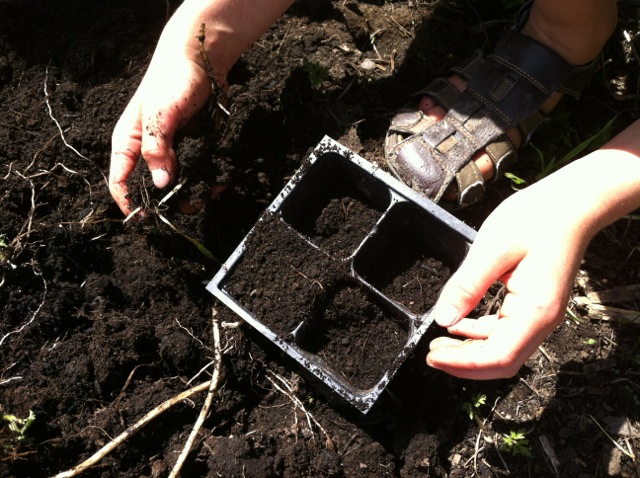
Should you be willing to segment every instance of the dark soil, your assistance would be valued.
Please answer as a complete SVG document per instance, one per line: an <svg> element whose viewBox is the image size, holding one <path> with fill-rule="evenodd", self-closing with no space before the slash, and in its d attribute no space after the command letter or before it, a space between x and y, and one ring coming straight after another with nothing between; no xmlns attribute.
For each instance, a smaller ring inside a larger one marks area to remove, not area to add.
<svg viewBox="0 0 640 478"><path fill-rule="evenodd" d="M325 134L384 169L382 145L389 119L413 92L479 47L490 47L513 13L512 2L414 1L300 1L246 53L230 74L231 116L220 133L213 130L210 109L203 111L176 139L183 188L162 206L157 205L167 192L154 190L142 165L132 183L135 196L146 200L148 221L123 221L106 188L111 130L143 75L168 14L178 6L176 2L2 0L0 4L0 399L3 415L36 416L23 436L9 428L10 418L0 421L0 477L51 477L82 462L162 402L207 379L213 358L212 309L221 322L236 323L237 315L218 303L204 287ZM368 415L329 399L292 361L248 325L223 329L222 383L181 475L192 477L292 477L640 476L638 456L640 407L640 329L620 320L598 320L576 301L569 305L572 313L512 380L480 382L461 381L430 369L423 362L429 340L441 331L432 328ZM638 117L638 5L620 1L620 26L603 54L603 62L581 101L565 101L533 143L548 155L560 157L617 115L613 133ZM167 477L195 422L205 396L200 393L166 411L84 474L90 477ZM640 223L630 217L612 225L593 239L575 285L574 296L640 283ZM431 257L428 251L406 265L407 277L394 282L370 269L367 276L390 295L406 284L431 284L433 263L415 261ZM456 214L475 228L512 189L503 179L494 185L483 203ZM263 279L289 298L291 283L321 279L326 270L311 271L301 262L287 277ZM357 229L345 230L347 222L303 229L312 242L356 235ZM336 194L326 200L336 206L335 219L362 215L363 198ZM531 182L541 169L535 151L527 147L512 173ZM526 431L531 458L502 449L503 434ZM352 372L384 362L384 357L369 358L366 343L353 343ZM373 330L380 334L405 330L391 320L376 322ZM605 304L619 309L638 310L637 300L630 296ZM338 263L353 246L325 243ZM248 269L245 290L258 289L259 274ZM329 338L319 341L318 351L343 345ZM431 304L403 297L417 312ZM496 308L493 298L480 306L479 314ZM323 322L344 326L341 313ZM321 299L310 295L299 299L310 305ZM330 296L334 302L342 299L343 291ZM334 217L318 210L317 219ZM198 244L218 259L209 259Z"/></svg>
<svg viewBox="0 0 640 478"><path fill-rule="evenodd" d="M371 230L380 214L371 214L372 210L358 200L350 197L332 199L318 217L310 231L310 239L331 254L343 258L353 253L357 247ZM354 216L357 220L353 220Z"/></svg>
<svg viewBox="0 0 640 478"><path fill-rule="evenodd" d="M316 323L311 325L314 330L307 332L314 335L313 340L308 340L307 349L322 358L327 365L341 375L357 389L366 390L373 387L382 377L387 370L395 365L396 360L408 338L408 324L403 322L400 317L390 316L389 312L379 305L372 296L356 284L345 284L338 287L321 306L319 316L315 318Z"/></svg>
<svg viewBox="0 0 640 478"><path fill-rule="evenodd" d="M312 311L316 309L328 289L332 288L336 282L346 278L346 272L339 262L333 260L323 252L310 246L306 240L276 216L266 216L256 227L246 241L245 246L249 253L244 254L229 276L223 287L230 295L259 320L284 339L289 339L296 327L307 318Z"/></svg>

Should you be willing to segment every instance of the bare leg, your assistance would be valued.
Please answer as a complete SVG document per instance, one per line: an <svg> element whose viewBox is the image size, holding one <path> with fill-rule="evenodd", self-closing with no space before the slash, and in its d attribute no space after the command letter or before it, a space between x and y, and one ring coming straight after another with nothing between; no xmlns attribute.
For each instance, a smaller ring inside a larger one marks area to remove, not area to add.
<svg viewBox="0 0 640 478"><path fill-rule="evenodd" d="M572 65L584 65L596 57L614 30L617 22L617 11L616 0L536 0L532 6L529 18L522 30L523 34L531 37L550 48ZM441 119L447 112L431 98L425 96L420 103L420 108L435 121ZM487 154L480 152L474 159L485 180L491 179L494 172L493 164ZM540 108L547 113L551 111L561 99L561 94L553 94ZM517 148L521 145L521 139L518 131L514 128L506 133ZM462 92L467 84L458 76L454 76L449 79L453 85ZM445 195L445 199L455 199L457 192L454 185Z"/></svg>
<svg viewBox="0 0 640 478"><path fill-rule="evenodd" d="M617 22L617 9L615 0L536 0L532 6L529 19L522 32L549 47L571 64L580 65L587 63L596 57L614 30Z"/></svg>

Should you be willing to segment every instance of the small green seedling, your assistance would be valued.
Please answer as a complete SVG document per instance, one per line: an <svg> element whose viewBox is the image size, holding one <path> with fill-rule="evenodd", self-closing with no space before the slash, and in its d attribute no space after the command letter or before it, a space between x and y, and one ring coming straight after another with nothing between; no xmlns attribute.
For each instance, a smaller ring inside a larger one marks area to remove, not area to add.
<svg viewBox="0 0 640 478"><path fill-rule="evenodd" d="M303 69L306 73L313 87L316 88L320 87L324 81L328 80L329 76L329 68L325 67L320 64L315 62L310 62L304 59L303 65Z"/></svg>
<svg viewBox="0 0 640 478"><path fill-rule="evenodd" d="M520 186L526 185L527 181L526 180L519 177L514 174L509 172L505 172L504 175L507 178L511 181L511 187L514 191L518 191L521 189Z"/></svg>
<svg viewBox="0 0 640 478"><path fill-rule="evenodd" d="M516 431L511 430L509 434L502 434L502 442L500 449L505 451L515 456L522 456L526 458L532 458L532 454L529 447L529 440L526 436L527 432L521 429Z"/></svg>
<svg viewBox="0 0 640 478"><path fill-rule="evenodd" d="M30 409L29 414L26 418L20 418L14 415L10 414L6 414L2 415L2 419L8 423L9 430L13 435L13 439L18 442L24 442L27 438L26 434L28 429L32 425L36 418L35 414Z"/></svg>
<svg viewBox="0 0 640 478"><path fill-rule="evenodd" d="M587 340L586 339L585 343L590 346L595 346L597 342L595 339L591 338Z"/></svg>
<svg viewBox="0 0 640 478"><path fill-rule="evenodd" d="M477 409L486 404L486 399L487 399L486 395L478 393L471 398L473 399L469 402L463 402L462 406L468 416L469 416L470 420L474 420L477 416L476 413Z"/></svg>

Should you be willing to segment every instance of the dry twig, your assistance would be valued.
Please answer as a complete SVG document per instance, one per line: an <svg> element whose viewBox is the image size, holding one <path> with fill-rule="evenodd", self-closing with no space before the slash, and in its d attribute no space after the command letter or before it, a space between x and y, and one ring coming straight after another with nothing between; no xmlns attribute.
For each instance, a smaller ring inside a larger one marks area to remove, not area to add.
<svg viewBox="0 0 640 478"><path fill-rule="evenodd" d="M558 470L560 466L560 462L549 440L546 435L539 436L539 441L545 454L547 461L548 466L550 467L553 472L555 476L559 476Z"/></svg>
<svg viewBox="0 0 640 478"><path fill-rule="evenodd" d="M635 462L635 455L630 447L629 450L625 450L617 441L613 439L594 417L590 413L588 415L591 419L598 427L602 432L613 444L617 448L625 455Z"/></svg>
<svg viewBox="0 0 640 478"><path fill-rule="evenodd" d="M266 378L270 381L274 388L276 390L284 395L291 400L295 407L302 411L306 417L308 425L311 431L313 431L311 422L313 422L324 435L325 437L327 449L328 448L336 452L336 448L334 443L327 431L306 408L299 398L294 393L293 387L291 385L286 379L272 371L268 369L268 371L276 380L272 378L268 376ZM279 385L275 380L279 381L283 386Z"/></svg>
<svg viewBox="0 0 640 478"><path fill-rule="evenodd" d="M52 108L49 101L50 96L48 92L47 85L49 73L49 66L45 70L44 89L45 101L48 111L50 117L58 128L60 136L65 146L72 150L76 155L85 160L92 161L83 155L76 149L68 143L65 137L61 126L53 114Z"/></svg>
<svg viewBox="0 0 640 478"><path fill-rule="evenodd" d="M40 271L38 271L32 266L35 274L41 278L43 282L43 295L42 300L27 322L17 329L7 333L0 340L0 347L6 339L10 336L14 334L19 334L27 327L34 322L39 312L44 305L48 290L46 281Z"/></svg>
<svg viewBox="0 0 640 478"><path fill-rule="evenodd" d="M205 25L203 22L200 27L200 31L198 37L197 36L200 46L200 54L205 66L206 71L211 83L211 90L214 96L214 99L218 108L229 117L230 113L226 106L228 102L228 96L222 87L220 86L215 78L215 73L210 63L204 47L205 35Z"/></svg>
<svg viewBox="0 0 640 478"><path fill-rule="evenodd" d="M190 435L168 478L176 478L179 474L183 464L191 450L199 431L210 409L216 391L218 387L222 361L222 351L220 339L220 330L217 315L217 311L214 307L212 314L213 314L213 334L215 355L214 360L216 364L206 399Z"/></svg>
<svg viewBox="0 0 640 478"><path fill-rule="evenodd" d="M183 392L164 402L149 412L141 419L99 450L93 455L86 460L70 470L58 474L53 478L68 478L78 476L99 462L112 451L136 433L154 419L175 405L189 398L194 395L210 388L212 381L207 381Z"/></svg>
<svg viewBox="0 0 640 478"><path fill-rule="evenodd" d="M220 337L217 319L217 312L214 308L213 327L216 366L212 379L185 391L164 402L149 412L141 419L112 440L84 462L69 470L58 474L53 478L68 478L77 476L96 464L122 443L139 431L143 427L168 409L198 393L208 389L208 394L200 414L189 438L170 476L174 477L178 476L181 467L192 446L196 436L209 410L214 394L218 387L221 368L222 353L220 343Z"/></svg>

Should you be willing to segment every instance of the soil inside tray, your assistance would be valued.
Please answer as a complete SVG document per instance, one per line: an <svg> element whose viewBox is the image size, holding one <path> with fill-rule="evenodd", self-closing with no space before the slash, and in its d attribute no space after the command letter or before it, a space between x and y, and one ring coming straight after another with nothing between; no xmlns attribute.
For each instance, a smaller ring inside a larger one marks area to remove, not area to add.
<svg viewBox="0 0 640 478"><path fill-rule="evenodd" d="M353 254L359 245L372 230L376 222L383 213L360 199L348 196L337 198L332 198L321 209L317 215L310 213L306 222L302 224L300 229L303 234L308 235L311 241L330 254L340 258L345 258Z"/></svg>
<svg viewBox="0 0 640 478"><path fill-rule="evenodd" d="M347 283L337 287L321 305L317 314L308 326L302 329L300 341L302 347L318 355L336 374L358 389L365 390L372 387L381 380L385 372L396 368L403 347L408 339L409 327L407 318L394 316L391 310L381 307L371 294L355 283Z"/></svg>
<svg viewBox="0 0 640 478"><path fill-rule="evenodd" d="M295 337L295 343L303 349L321 357L335 375L354 387L363 390L373 387L383 376L387 370L397 368L398 357L408 338L409 328L406 317L395 317L390 309L386 310L360 285L349 279L347 266L312 246L301 236L282 221L278 215L265 214L245 240L241 257L224 282L223 288L258 320L282 339L289 342L294 340L293 332L302 324Z"/></svg>
<svg viewBox="0 0 640 478"><path fill-rule="evenodd" d="M435 253L425 255L425 245L409 235L398 246L387 249L386 254L381 255L366 274L365 279L390 298L394 300L415 314L424 314L434 305L442 288L451 275L451 267L437 257Z"/></svg>
<svg viewBox="0 0 640 478"><path fill-rule="evenodd" d="M308 318L335 282L346 277L344 265L312 246L296 231L283 222L279 215L265 214L257 223L245 241L243 254L229 275L223 286L227 292L256 318L284 340L290 341L294 330L303 321Z"/></svg>

